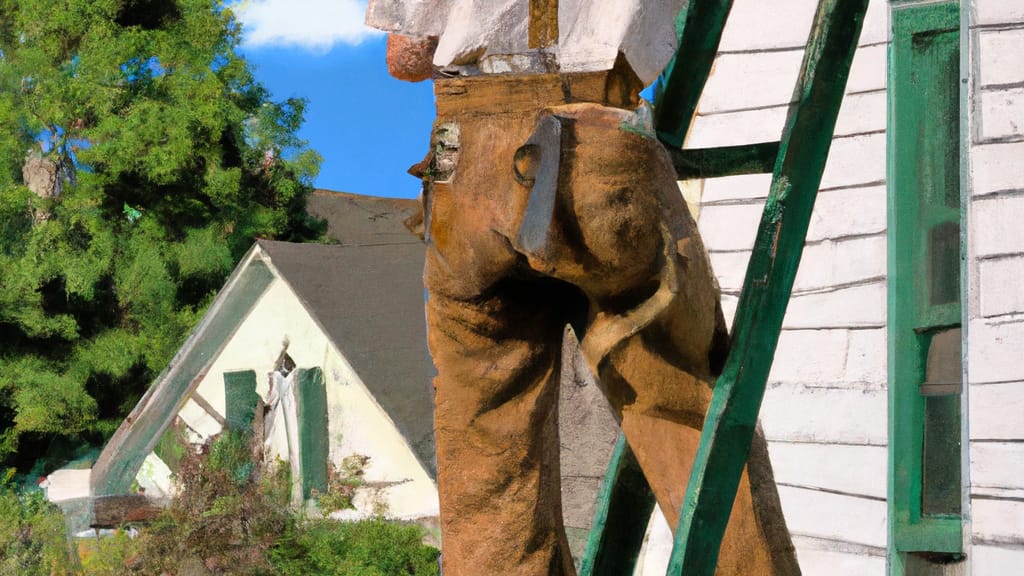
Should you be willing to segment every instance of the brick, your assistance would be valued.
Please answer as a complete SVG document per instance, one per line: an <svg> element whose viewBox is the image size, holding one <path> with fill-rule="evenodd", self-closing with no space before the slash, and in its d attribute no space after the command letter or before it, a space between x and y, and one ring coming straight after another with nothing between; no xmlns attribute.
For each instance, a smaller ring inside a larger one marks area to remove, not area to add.
<svg viewBox="0 0 1024 576"><path fill-rule="evenodd" d="M971 320L969 327L968 360L968 379L969 383L1003 382L1024 380L1024 363L1020 362L1024 354L1024 321L994 324L982 319Z"/></svg>
<svg viewBox="0 0 1024 576"><path fill-rule="evenodd" d="M762 206L758 203L748 205L719 205L702 207L699 228L706 247L709 251L734 250L750 250L753 245L762 212Z"/></svg>
<svg viewBox="0 0 1024 576"><path fill-rule="evenodd" d="M795 292L825 288L886 276L886 239L884 235L875 236L827 241L806 246L797 273L794 288Z"/></svg>
<svg viewBox="0 0 1024 576"><path fill-rule="evenodd" d="M771 441L858 444L884 446L887 441L887 393L883 390L856 390L852 389L811 387L794 384L772 385L766 392L761 411L761 419L766 438ZM812 355L814 350L807 350L806 355Z"/></svg>
<svg viewBox="0 0 1024 576"><path fill-rule="evenodd" d="M1014 88L1002 90L983 90L980 96L980 121L981 137L985 139L1011 137L1024 135L1024 88Z"/></svg>
<svg viewBox="0 0 1024 576"><path fill-rule="evenodd" d="M970 475L972 486L979 487L1013 489L1024 489L1024 445L1018 442L1010 443L972 442L969 451L971 468Z"/></svg>
<svg viewBox="0 0 1024 576"><path fill-rule="evenodd" d="M982 316L987 317L1012 313L1024 313L1024 290L1021 290L1020 282L1024 275L1024 256L981 261L978 265L980 296L980 309Z"/></svg>
<svg viewBox="0 0 1024 576"><path fill-rule="evenodd" d="M851 330L849 336L849 346L846 359L845 380L853 382L861 382L885 385L888 381L887 366L887 334L885 328L866 330Z"/></svg>
<svg viewBox="0 0 1024 576"><path fill-rule="evenodd" d="M1024 142L1005 143L974 145L970 148L970 158L972 191L972 195L981 195L999 191L1024 189L1024 164L1021 160L1024 156Z"/></svg>
<svg viewBox="0 0 1024 576"><path fill-rule="evenodd" d="M1024 247L1024 229L1021 225L1024 220L1024 197L989 198L974 201L971 206L971 217L969 223L973 255L977 257L1019 254ZM1024 164L1024 155L1019 163Z"/></svg>
<svg viewBox="0 0 1024 576"><path fill-rule="evenodd" d="M1022 57L1024 53L1024 28L1013 30L985 30L978 33L978 53L979 77L981 86L1000 85L1018 83L1024 81L1024 61Z"/></svg>
<svg viewBox="0 0 1024 576"><path fill-rule="evenodd" d="M886 312L886 294L884 281L827 292L796 295L791 298L783 325L784 328L860 327L877 327L885 324Z"/></svg>
<svg viewBox="0 0 1024 576"><path fill-rule="evenodd" d="M835 188L884 181L886 172L886 135L882 133L847 137L833 140L821 182L821 188Z"/></svg>
<svg viewBox="0 0 1024 576"><path fill-rule="evenodd" d="M785 330L781 332L768 382L811 383L823 383L841 381L844 377L848 340L848 331L843 329L837 330ZM814 350L813 354L808 354L808 350Z"/></svg>
<svg viewBox="0 0 1024 576"><path fill-rule="evenodd" d="M1024 412L1024 381L1001 384L972 385L969 390L970 404L969 429L972 440L1015 440L1024 438L1024 420L1021 416Z"/></svg>
<svg viewBox="0 0 1024 576"><path fill-rule="evenodd" d="M976 16L972 21L972 25L1002 24L1013 23L1020 23L1024 22L1024 4L1010 0L974 0L973 4Z"/></svg>
<svg viewBox="0 0 1024 576"><path fill-rule="evenodd" d="M792 534L837 540L877 547L886 547L886 502L784 486L779 486L780 498L787 525Z"/></svg>
<svg viewBox="0 0 1024 576"><path fill-rule="evenodd" d="M704 187L702 197L702 202L706 202L741 200L758 198L763 199L767 197L771 181L771 174L750 174L744 175L708 179L704 180ZM762 201L760 209L764 207Z"/></svg>
<svg viewBox="0 0 1024 576"><path fill-rule="evenodd" d="M883 446L858 446L829 444L773 442L769 444L769 451L776 482L786 484L820 488L860 495L882 498L886 498L887 460L887 448Z"/></svg>
<svg viewBox="0 0 1024 576"><path fill-rule="evenodd" d="M886 187L881 185L871 187L834 190L819 193L812 214L807 237L807 241L813 241L850 235L875 234L885 232L887 225L887 206Z"/></svg>

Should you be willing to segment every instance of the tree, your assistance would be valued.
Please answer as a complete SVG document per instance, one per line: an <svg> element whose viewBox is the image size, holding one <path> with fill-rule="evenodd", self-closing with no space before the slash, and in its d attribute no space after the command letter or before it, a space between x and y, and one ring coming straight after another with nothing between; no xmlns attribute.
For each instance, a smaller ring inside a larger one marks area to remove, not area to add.
<svg viewBox="0 0 1024 576"><path fill-rule="evenodd" d="M303 205L320 160L295 134L302 121L303 99L272 102L237 51L241 30L230 9L213 0L0 0L0 464L16 462L24 470L27 455L52 445L103 441L170 359L254 236L298 240L316 237L323 229L306 215Z"/></svg>

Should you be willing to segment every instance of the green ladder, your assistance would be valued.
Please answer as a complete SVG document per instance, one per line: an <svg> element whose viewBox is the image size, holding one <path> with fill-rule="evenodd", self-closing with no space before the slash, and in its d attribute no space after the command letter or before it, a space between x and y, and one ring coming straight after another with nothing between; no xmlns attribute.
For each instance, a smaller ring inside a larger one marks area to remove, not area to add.
<svg viewBox="0 0 1024 576"><path fill-rule="evenodd" d="M732 347L713 393L686 492L667 575L713 576L722 539L749 449L819 186L869 0L819 0L793 98L780 141L706 149L681 149L715 58L733 0L691 0L676 18L678 50L659 80L655 101L655 128L671 156L680 180L757 173L774 174L755 240L732 329ZM632 575L655 499L624 437L620 435L600 490L594 521L579 576L628 576Z"/></svg>

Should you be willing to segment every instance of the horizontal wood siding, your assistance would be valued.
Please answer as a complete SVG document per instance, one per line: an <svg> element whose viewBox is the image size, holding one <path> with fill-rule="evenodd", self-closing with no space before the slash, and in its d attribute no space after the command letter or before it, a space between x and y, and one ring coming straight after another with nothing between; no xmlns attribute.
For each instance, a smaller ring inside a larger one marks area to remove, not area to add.
<svg viewBox="0 0 1024 576"><path fill-rule="evenodd" d="M885 230L886 226L885 167L887 2L871 0L829 157L761 412L784 511L804 575L882 576L885 572L886 506ZM725 146L779 139L816 4L816 0L736 0L721 49L685 147ZM699 225L723 291L723 308L730 319L739 293L771 176L759 174L704 180Z"/></svg>
<svg viewBox="0 0 1024 576"><path fill-rule="evenodd" d="M971 506L971 574L979 576L1019 573L1024 562L1024 362L1024 292L1019 285L1024 277L1024 94L1024 3L1001 0L974 0L971 15L971 75L969 87L969 166L970 204L968 210L968 278L969 302L968 355Z"/></svg>

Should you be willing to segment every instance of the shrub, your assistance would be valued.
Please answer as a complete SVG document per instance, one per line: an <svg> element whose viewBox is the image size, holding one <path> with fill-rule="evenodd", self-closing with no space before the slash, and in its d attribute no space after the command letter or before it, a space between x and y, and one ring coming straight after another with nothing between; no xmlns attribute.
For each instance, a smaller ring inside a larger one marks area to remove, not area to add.
<svg viewBox="0 0 1024 576"><path fill-rule="evenodd" d="M437 576L438 549L420 543L425 531L417 525L408 525L376 518L359 522L339 522L327 519L312 520L296 525L271 551L271 559L279 574L286 576L304 576L310 574L333 576Z"/></svg>
<svg viewBox="0 0 1024 576"><path fill-rule="evenodd" d="M58 508L46 500L42 492L38 490L21 491L13 481L14 473L12 469L0 474L0 576L62 576L73 573L74 567L69 558L69 548L64 520Z"/></svg>

